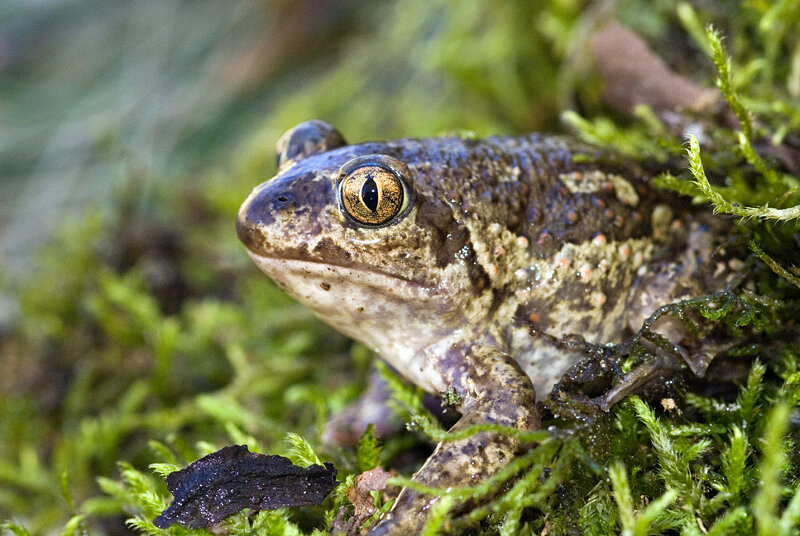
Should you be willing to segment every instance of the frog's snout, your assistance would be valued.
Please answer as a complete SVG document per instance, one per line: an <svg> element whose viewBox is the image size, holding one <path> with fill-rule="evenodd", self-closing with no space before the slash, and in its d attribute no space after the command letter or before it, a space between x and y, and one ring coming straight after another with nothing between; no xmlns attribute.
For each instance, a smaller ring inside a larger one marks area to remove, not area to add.
<svg viewBox="0 0 800 536"><path fill-rule="evenodd" d="M236 227L238 237L248 250L253 251L257 248L259 233L259 224L264 218L265 213L263 199L262 188L256 188L244 202L240 208L237 218Z"/></svg>
<svg viewBox="0 0 800 536"><path fill-rule="evenodd" d="M261 249L264 242L263 231L274 223L276 215L292 213L297 210L298 206L297 194L289 188L277 189L262 186L254 190L241 206L237 218L236 226L238 239L252 252L257 252Z"/></svg>
<svg viewBox="0 0 800 536"><path fill-rule="evenodd" d="M247 203L246 201L238 213L236 224L237 235L239 239L247 248L247 249L252 251L255 247L257 235L257 230L256 225L247 218Z"/></svg>

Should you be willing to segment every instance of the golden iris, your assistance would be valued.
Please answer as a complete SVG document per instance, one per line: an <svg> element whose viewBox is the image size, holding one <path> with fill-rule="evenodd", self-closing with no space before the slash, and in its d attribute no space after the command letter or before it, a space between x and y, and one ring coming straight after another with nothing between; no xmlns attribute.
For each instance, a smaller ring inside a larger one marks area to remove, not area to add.
<svg viewBox="0 0 800 536"><path fill-rule="evenodd" d="M361 224L368 226L381 226L389 223L407 207L407 193L405 185L399 176L408 170L403 164L393 158L380 155L373 155L352 160L343 166L340 193L341 206L352 219Z"/></svg>

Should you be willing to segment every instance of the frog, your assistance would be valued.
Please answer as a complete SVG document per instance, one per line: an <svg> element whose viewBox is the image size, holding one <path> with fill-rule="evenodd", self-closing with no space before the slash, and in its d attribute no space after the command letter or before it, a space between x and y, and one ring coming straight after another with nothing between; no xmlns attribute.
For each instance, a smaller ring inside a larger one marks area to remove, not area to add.
<svg viewBox="0 0 800 536"><path fill-rule="evenodd" d="M322 120L309 120L287 131L276 143L277 175L252 190L237 215L237 234L255 264L281 287L337 330L366 346L408 381L430 393L447 394L461 414L451 431L489 423L529 432L542 427L536 393L545 395L583 356L557 342L576 333L591 344L618 343L661 306L731 285L730 266L713 258L720 242L710 224L687 201L653 186L651 172L643 165L567 136L538 134L480 137L459 135L348 144L338 130ZM440 488L474 485L493 476L527 446L509 435L487 431L439 444L412 478L420 484ZM439 499L408 488L401 491L390 510L369 530L369 534L413 534L422 530L428 510ZM677 342L685 336L680 325L665 321L660 331Z"/></svg>

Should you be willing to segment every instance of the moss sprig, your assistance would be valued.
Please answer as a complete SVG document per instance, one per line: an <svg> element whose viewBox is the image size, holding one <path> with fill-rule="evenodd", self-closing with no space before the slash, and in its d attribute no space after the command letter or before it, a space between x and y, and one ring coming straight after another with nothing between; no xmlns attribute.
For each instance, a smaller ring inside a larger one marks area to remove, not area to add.
<svg viewBox="0 0 800 536"><path fill-rule="evenodd" d="M782 266L774 259L762 250L760 246L755 241L751 241L749 245L752 252L770 268L773 272L797 287L800 288L800 275L791 272ZM800 273L799 269L794 266L794 271Z"/></svg>
<svg viewBox="0 0 800 536"><path fill-rule="evenodd" d="M314 450L305 438L296 433L291 432L286 434L285 441L290 445L286 455L294 464L303 467L307 467L311 465L323 465L322 461L317 455Z"/></svg>
<svg viewBox="0 0 800 536"><path fill-rule="evenodd" d="M699 189L712 204L715 212L726 213L745 218L757 218L776 221L788 221L800 219L800 205L784 209L773 208L768 206L756 207L742 206L729 201L710 184L705 172L701 158L699 142L694 135L690 135L688 141L687 155L691 172Z"/></svg>
<svg viewBox="0 0 800 536"><path fill-rule="evenodd" d="M359 440L356 449L356 462L357 470L362 473L366 471L371 470L379 466L382 454L380 445L375 433L373 424L369 424Z"/></svg>
<svg viewBox="0 0 800 536"><path fill-rule="evenodd" d="M706 35L711 53L711 56L718 73L716 84L720 90L728 104L739 120L741 130L746 139L752 140L754 133L751 114L742 104L734 85L730 61L724 51L722 43L722 38L712 25L708 25L706 29Z"/></svg>
<svg viewBox="0 0 800 536"><path fill-rule="evenodd" d="M635 513L632 496L625 468L621 462L616 461L609 468L608 473L619 512L619 521L622 530L621 534L625 536L645 536L653 533L652 528L653 523L675 500L679 494L676 489L669 490L653 501L643 509Z"/></svg>

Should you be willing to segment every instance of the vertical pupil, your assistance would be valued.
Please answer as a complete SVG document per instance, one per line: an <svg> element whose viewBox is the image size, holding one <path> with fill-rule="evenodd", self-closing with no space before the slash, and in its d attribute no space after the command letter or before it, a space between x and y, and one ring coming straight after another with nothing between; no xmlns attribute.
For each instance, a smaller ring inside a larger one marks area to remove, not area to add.
<svg viewBox="0 0 800 536"><path fill-rule="evenodd" d="M378 206L378 201L379 197L378 188L371 175L364 183L361 190L361 197L364 204L370 211L375 212Z"/></svg>

